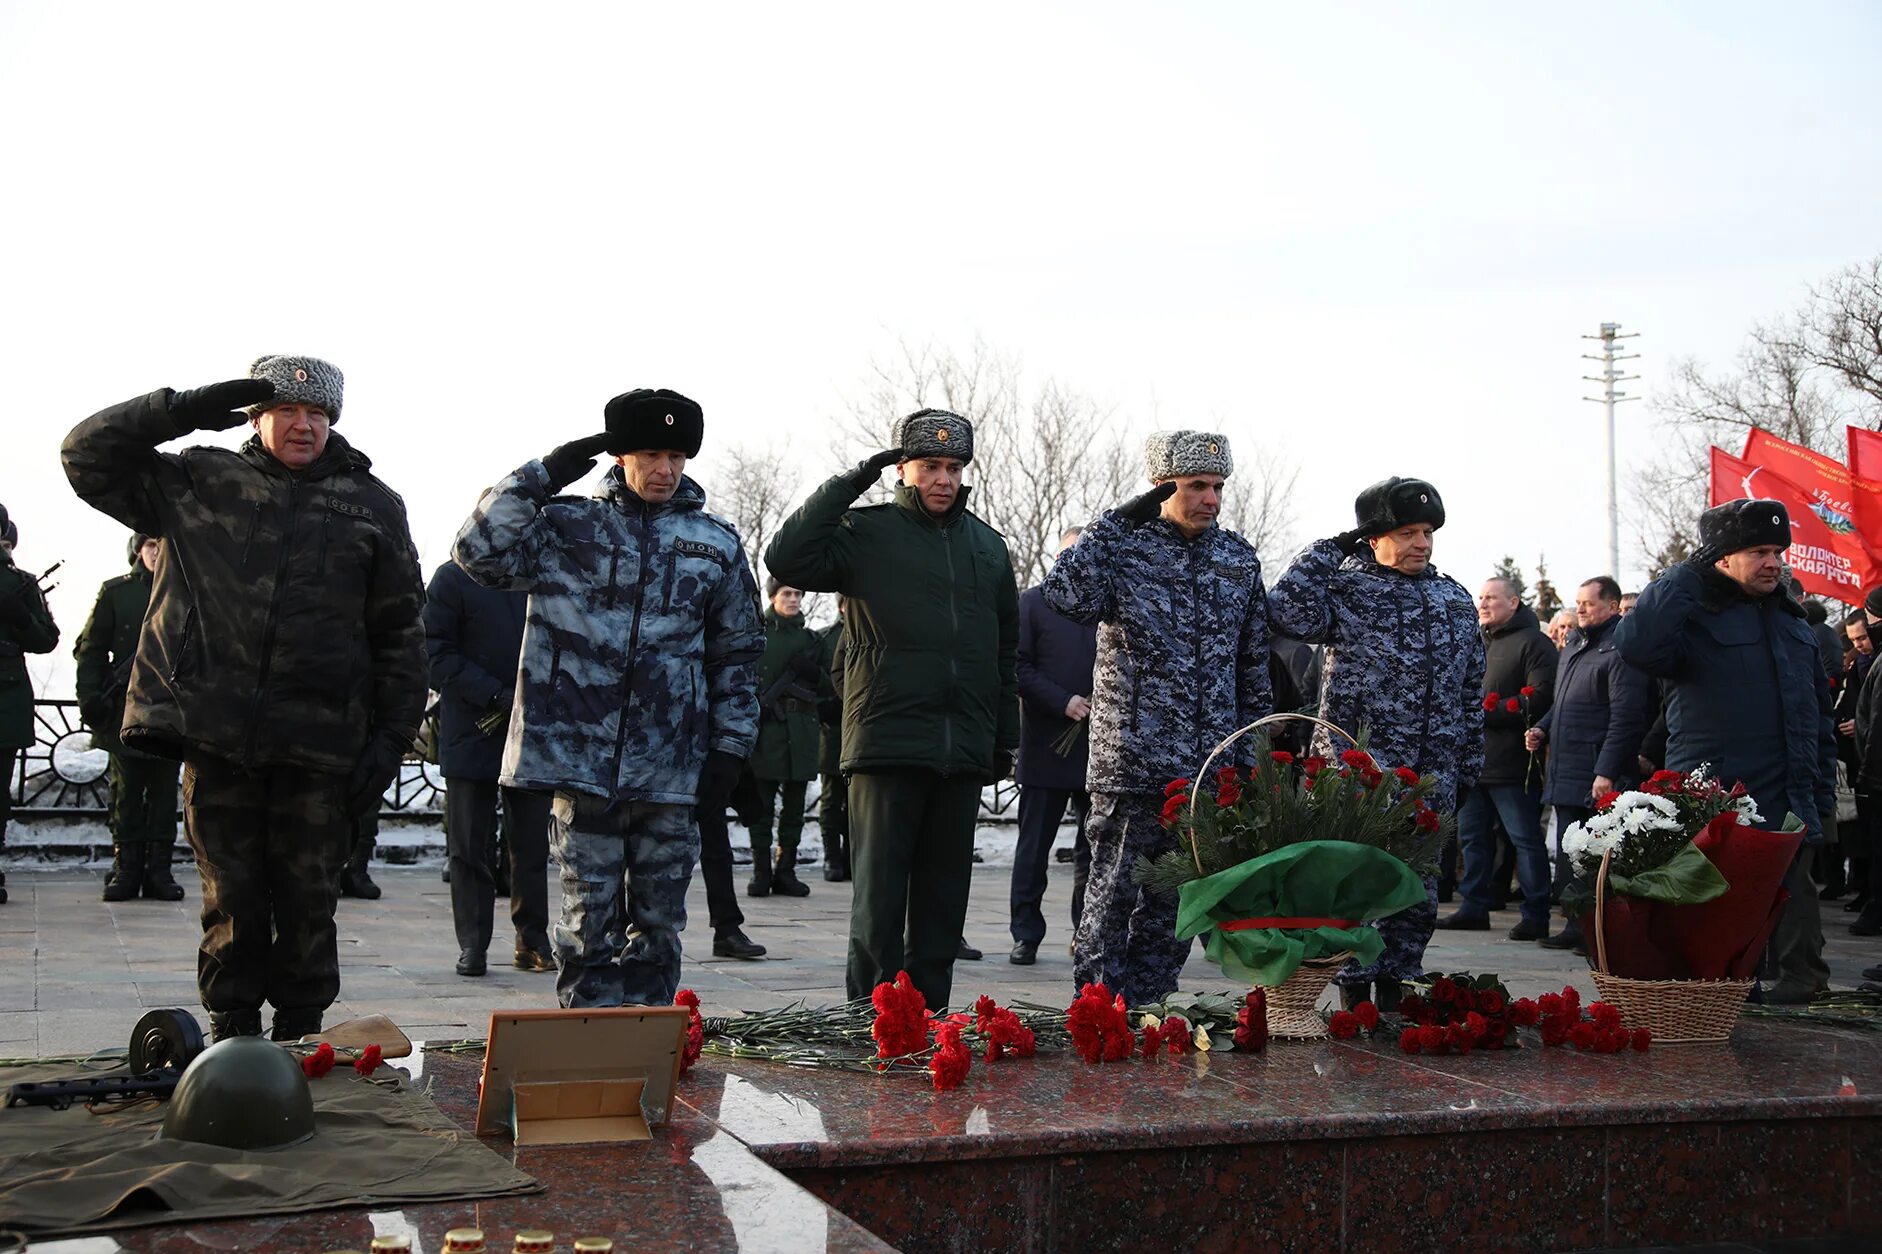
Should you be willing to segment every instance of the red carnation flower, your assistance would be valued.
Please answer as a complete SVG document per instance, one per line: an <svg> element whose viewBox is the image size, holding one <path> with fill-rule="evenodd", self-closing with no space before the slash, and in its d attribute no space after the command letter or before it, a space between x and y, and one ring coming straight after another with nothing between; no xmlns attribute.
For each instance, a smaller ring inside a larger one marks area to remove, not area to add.
<svg viewBox="0 0 1882 1254"><path fill-rule="evenodd" d="M1349 1039L1357 1035L1361 1025L1356 1015L1346 1010L1340 1010L1332 1015L1329 1025L1332 1036L1341 1039Z"/></svg>
<svg viewBox="0 0 1882 1254"><path fill-rule="evenodd" d="M1315 756L1310 756L1302 760L1301 764L1304 771L1310 781L1329 764L1326 758Z"/></svg>
<svg viewBox="0 0 1882 1254"><path fill-rule="evenodd" d="M1441 825L1441 819L1436 811L1421 802L1414 816L1414 824L1420 830L1428 833L1438 831Z"/></svg>
<svg viewBox="0 0 1882 1254"><path fill-rule="evenodd" d="M1494 989L1487 989L1479 992L1477 996L1477 1007L1487 1015L1493 1016L1503 1012L1505 1008L1504 998Z"/></svg>
<svg viewBox="0 0 1882 1254"><path fill-rule="evenodd" d="M1591 1050L1594 1046L1597 1030L1594 1023L1584 1021L1573 1024L1568 1031L1569 1039L1576 1048L1582 1050Z"/></svg>
<svg viewBox="0 0 1882 1254"><path fill-rule="evenodd" d="M1360 1024L1366 1031L1370 1032L1376 1029L1380 1016L1376 1005L1369 1001L1362 1001L1353 1008L1353 1012Z"/></svg>
<svg viewBox="0 0 1882 1254"><path fill-rule="evenodd" d="M1643 1052L1647 1051L1651 1042L1651 1034L1648 1028L1642 1027L1633 1030L1630 1037L1630 1043L1633 1050Z"/></svg>
<svg viewBox="0 0 1882 1254"><path fill-rule="evenodd" d="M1407 787L1416 787L1421 781L1420 775L1415 771L1407 767L1402 766L1394 768L1394 775Z"/></svg>
<svg viewBox="0 0 1882 1254"><path fill-rule="evenodd" d="M1215 796L1216 806L1224 808L1236 804L1242 796L1242 790L1238 782L1231 779L1219 788Z"/></svg>
<svg viewBox="0 0 1882 1254"><path fill-rule="evenodd" d="M321 1042L313 1053L302 1057L301 1063L304 1074L310 1079L324 1078L333 1068L336 1060L335 1050L329 1042Z"/></svg>
<svg viewBox="0 0 1882 1254"><path fill-rule="evenodd" d="M931 1058L929 1068L933 1077L933 1088L939 1092L960 1087L971 1067L971 1054L963 1043L959 1029L951 1024L945 1024L939 1031L939 1046Z"/></svg>
<svg viewBox="0 0 1882 1254"><path fill-rule="evenodd" d="M1420 1039L1420 1029L1413 1027L1407 1027L1401 1031L1398 1042L1402 1051L1408 1054L1417 1054L1421 1052Z"/></svg>
<svg viewBox="0 0 1882 1254"><path fill-rule="evenodd" d="M1493 693L1485 696L1482 702L1482 707L1486 712L1495 711L1499 702L1499 697Z"/></svg>
<svg viewBox="0 0 1882 1254"><path fill-rule="evenodd" d="M1414 993L1407 993L1402 996L1398 1009L1400 1014L1408 1018L1416 1019L1425 1007L1424 999Z"/></svg>
<svg viewBox="0 0 1882 1254"><path fill-rule="evenodd" d="M1622 794L1617 790L1609 790L1596 799L1595 809L1600 812L1611 808Z"/></svg>
<svg viewBox="0 0 1882 1254"><path fill-rule="evenodd" d="M381 1045L373 1044L367 1046L355 1060L353 1066L360 1075L370 1076L383 1061L383 1051Z"/></svg>
<svg viewBox="0 0 1882 1254"><path fill-rule="evenodd" d="M1521 696L1525 698L1532 698L1536 693L1536 689L1532 686L1524 685L1520 690Z"/></svg>
<svg viewBox="0 0 1882 1254"><path fill-rule="evenodd" d="M1511 1017L1518 1026L1533 1026L1539 1019L1539 1009L1536 1002L1528 998L1519 998L1511 1007Z"/></svg>
<svg viewBox="0 0 1882 1254"><path fill-rule="evenodd" d="M1597 1027L1603 1029L1611 1029L1619 1026L1621 1021L1620 1013L1616 1007L1604 1002L1596 1001L1587 1007L1588 1016Z"/></svg>
<svg viewBox="0 0 1882 1254"><path fill-rule="evenodd" d="M1161 1035L1157 1028L1146 1026L1142 1029L1140 1053L1142 1057L1153 1058L1158 1054L1161 1043Z"/></svg>
<svg viewBox="0 0 1882 1254"><path fill-rule="evenodd" d="M1463 1027L1465 1035L1473 1040L1482 1038L1487 1032L1487 1022L1481 1014L1475 1011L1471 1011L1466 1015Z"/></svg>
<svg viewBox="0 0 1882 1254"><path fill-rule="evenodd" d="M1443 1048L1445 1041L1445 1034L1443 1029L1435 1025L1426 1025L1417 1029L1419 1043L1423 1051L1427 1053L1433 1053Z"/></svg>
<svg viewBox="0 0 1882 1254"><path fill-rule="evenodd" d="M1569 1029L1567 1022L1559 1016L1552 1016L1543 1020L1540 1030L1543 1045L1550 1047L1559 1047L1568 1041Z"/></svg>
<svg viewBox="0 0 1882 1254"><path fill-rule="evenodd" d="M1181 795L1176 795L1168 798L1162 808L1160 819L1163 826L1172 828L1176 826L1180 815L1187 803L1187 798Z"/></svg>
<svg viewBox="0 0 1882 1254"><path fill-rule="evenodd" d="M1162 1023L1161 1035L1169 1054L1178 1055L1188 1053L1191 1046L1191 1027L1183 1017L1172 1015Z"/></svg>
<svg viewBox="0 0 1882 1254"><path fill-rule="evenodd" d="M1237 1016L1237 1025L1233 1037L1235 1048L1242 1051L1258 1051L1265 1048L1268 1038L1265 990L1256 986L1247 994Z"/></svg>
<svg viewBox="0 0 1882 1254"><path fill-rule="evenodd" d="M1520 701L1516 698L1507 698L1504 703L1504 709L1508 712L1518 712L1520 709Z"/></svg>
<svg viewBox="0 0 1882 1254"><path fill-rule="evenodd" d="M1345 765L1358 770L1364 770L1374 768L1376 764L1370 755L1358 749L1351 749L1340 753L1340 761Z"/></svg>
<svg viewBox="0 0 1882 1254"><path fill-rule="evenodd" d="M1294 755L1287 751L1273 751L1270 755L1272 761L1280 765L1292 765L1296 760Z"/></svg>
<svg viewBox="0 0 1882 1254"><path fill-rule="evenodd" d="M1174 779L1167 784L1164 791L1166 797L1174 796L1184 792L1190 788L1191 781L1187 779Z"/></svg>

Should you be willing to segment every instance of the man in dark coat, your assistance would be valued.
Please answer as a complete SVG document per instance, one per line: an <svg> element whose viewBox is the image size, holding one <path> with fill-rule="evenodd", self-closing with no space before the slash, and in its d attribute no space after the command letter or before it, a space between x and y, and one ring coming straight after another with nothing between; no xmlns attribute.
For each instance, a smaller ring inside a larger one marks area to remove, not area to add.
<svg viewBox="0 0 1882 1254"><path fill-rule="evenodd" d="M0 505L0 851L4 851L6 830L11 814L12 780L19 752L34 743L33 692L24 654L50 652L58 643L59 635L38 580L17 568L12 557L20 534L4 507ZM7 900L4 872L0 872L0 904Z"/></svg>
<svg viewBox="0 0 1882 1254"><path fill-rule="evenodd" d="M973 837L983 786L1009 776L1019 738L1016 583L1005 541L969 511L961 476L974 451L969 420L946 411L922 409L898 424L897 446L826 482L785 522L767 548L765 565L780 580L800 589L838 592L846 596L842 771L850 777L852 902L847 987L850 998L863 998L905 968L932 1010L947 1005L965 918L972 873ZM890 504L852 507L890 464L901 478Z"/></svg>
<svg viewBox="0 0 1882 1254"><path fill-rule="evenodd" d="M1543 800L1553 808L1558 844L1567 827L1593 818L1595 804L1606 792L1629 789L1639 783L1638 756L1654 707L1652 685L1645 674L1622 657L1613 636L1619 622L1620 586L1609 576L1598 576L1577 588L1575 606L1577 629L1561 654L1552 706L1526 734L1525 744L1532 753L1548 748ZM1582 943L1578 920L1571 915L1562 932L1541 942L1548 948L1567 949Z"/></svg>
<svg viewBox="0 0 1882 1254"><path fill-rule="evenodd" d="M1844 907L1860 916L1851 928L1860 935L1882 934L1882 665L1869 664L1857 695L1852 729L1856 767L1852 775L1860 809L1866 798L1871 803L1870 820L1864 827L1864 860L1855 881L1856 897ZM1867 591L1862 610L1864 640L1873 658L1874 640L1882 630L1882 585ZM1865 969L1865 979L1882 979L1882 967L1874 975Z"/></svg>
<svg viewBox="0 0 1882 1254"><path fill-rule="evenodd" d="M1555 685L1558 652L1509 580L1492 576L1480 589L1476 606L1487 653L1483 684L1484 762L1477 784L1462 794L1458 812L1458 833L1464 861L1461 908L1437 924L1444 929L1482 930L1490 927L1489 914L1495 906L1498 820L1514 848L1522 901L1520 921L1508 934L1511 940L1530 941L1547 938L1551 873L1547 845L1540 826L1539 770L1524 742L1524 732L1549 712Z"/></svg>
<svg viewBox="0 0 1882 1254"><path fill-rule="evenodd" d="M369 472L371 461L332 429L340 417L343 381L338 368L312 357L266 356L252 364L250 377L179 393L165 388L101 411L73 428L61 452L68 478L81 498L129 527L165 541L130 681L121 739L129 748L182 759L186 828L204 884L198 982L215 1037L260 1033L262 1003L272 1003L277 1040L314 1033L339 990L335 888L356 818L376 810L414 741L428 690L420 611L424 590L400 497ZM200 445L165 455L156 447L196 430L225 430L245 420L256 432L238 451Z"/></svg>
<svg viewBox="0 0 1882 1254"><path fill-rule="evenodd" d="M1423 480L1394 477L1367 487L1355 500L1356 528L1304 548L1270 591L1267 605L1274 627L1302 640L1325 644L1319 716L1352 735L1368 732L1371 755L1384 767L1404 766L1437 779L1432 808L1447 814L1476 781L1483 765L1482 680L1486 654L1469 592L1431 565L1435 532L1447 519L1436 487ZM1378 921L1386 950L1370 968L1350 965L1337 976L1344 999L1356 1003L1369 995L1384 1011L1395 1008L1404 982L1419 977L1436 918L1437 880L1429 879L1427 901ZM1312 743L1316 755L1333 759L1344 746L1319 728Z"/></svg>
<svg viewBox="0 0 1882 1254"><path fill-rule="evenodd" d="M130 571L103 583L89 618L76 643L76 694L82 719L91 732L92 744L110 754L110 826L113 842L113 862L101 898L109 903L133 900L141 894L149 900L180 901L185 894L172 875L172 852L177 832L178 762L127 749L118 738L130 676L163 544L158 538L134 533L129 550Z"/></svg>
<svg viewBox="0 0 1882 1254"><path fill-rule="evenodd" d="M1017 760L1018 830L1010 894L1011 963L1032 965L1047 929L1041 907L1054 842L1068 805L1075 821L1072 927L1075 932L1082 912L1090 860L1086 828L1091 799L1086 787L1089 742L1088 723L1097 643L1097 625L1076 623L1050 607L1040 585L1021 594L1017 673L1021 699L1021 741ZM1082 529L1072 528L1061 537L1061 553L1077 541ZM1067 751L1059 747L1068 736L1075 741Z"/></svg>
<svg viewBox="0 0 1882 1254"><path fill-rule="evenodd" d="M515 966L525 971L555 971L547 930L547 860L551 794L500 785L502 750L514 704L528 598L524 593L483 588L452 560L437 567L428 586L423 617L432 684L439 693L438 761L446 780L447 837L453 920L459 951L456 973L470 978L485 975L497 890L493 853L500 805L503 813Z"/></svg>
<svg viewBox="0 0 1882 1254"><path fill-rule="evenodd" d="M819 748L819 829L824 852L823 878L829 882L847 882L850 878L848 836L848 782L841 771L842 698L838 681L844 661L844 597L837 597L838 619L818 633L820 669L818 690Z"/></svg>
<svg viewBox="0 0 1882 1254"><path fill-rule="evenodd" d="M801 611L802 591L772 578L767 580L769 604L764 616L766 643L758 678L760 717L758 742L749 766L760 800L750 832L754 871L747 893L758 898L772 892L801 898L811 891L795 874L796 855L804 823L808 781L816 776L820 734L817 707L822 641L806 627ZM774 817L776 825L777 848L775 865L772 859Z"/></svg>
<svg viewBox="0 0 1882 1254"><path fill-rule="evenodd" d="M1133 1007L1159 1001L1175 989L1192 941L1175 937L1176 900L1135 881L1136 864L1174 849L1178 835L1161 822L1165 788L1172 780L1194 776L1218 742L1272 711L1267 611L1259 557L1251 543L1216 523L1224 486L1234 467L1228 440L1218 433L1181 430L1154 433L1146 443L1146 476L1155 487L1090 523L1076 544L1061 553L1043 585L1046 604L1071 620L1098 627L1089 752L1091 876L1074 946L1074 987L1101 982ZM1246 767L1253 763L1254 737L1244 737L1218 765Z"/></svg>
<svg viewBox="0 0 1882 1254"><path fill-rule="evenodd" d="M1622 657L1645 672L1668 681L1666 769L1688 772L1708 763L1722 784L1743 783L1769 827L1777 826L1788 812L1805 824L1806 841L1784 882L1791 896L1766 955L1780 973L1766 1000L1807 1003L1828 980L1815 888L1809 873L1810 847L1822 842L1825 816L1834 816L1834 735L1831 697L1818 644L1800 605L1783 591L1780 559L1790 545L1791 529L1785 505L1775 500L1738 500L1709 509L1700 518L1700 547L1691 558L1655 579L1614 633Z"/></svg>

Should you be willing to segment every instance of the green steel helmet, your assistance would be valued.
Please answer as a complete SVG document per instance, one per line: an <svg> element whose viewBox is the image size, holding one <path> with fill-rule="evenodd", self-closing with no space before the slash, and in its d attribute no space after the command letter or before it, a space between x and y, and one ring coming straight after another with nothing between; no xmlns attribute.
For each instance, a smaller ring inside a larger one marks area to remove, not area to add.
<svg viewBox="0 0 1882 1254"><path fill-rule="evenodd" d="M236 1035L210 1046L191 1062L178 1083L163 1122L162 1137L243 1150L269 1150L296 1144L311 1137L315 1131L312 1095L300 1063L281 1046L259 1037Z"/></svg>

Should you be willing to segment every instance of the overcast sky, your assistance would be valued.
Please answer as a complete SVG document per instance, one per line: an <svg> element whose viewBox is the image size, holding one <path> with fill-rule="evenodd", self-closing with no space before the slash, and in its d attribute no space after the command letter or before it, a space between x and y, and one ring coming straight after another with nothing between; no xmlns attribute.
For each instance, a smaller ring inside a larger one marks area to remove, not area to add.
<svg viewBox="0 0 1882 1254"><path fill-rule="evenodd" d="M605 398L632 386L677 387L706 407L705 482L716 445L774 443L811 484L827 475L828 422L898 339L965 346L976 336L1139 421L1212 427L1302 463L1297 509L1303 538L1348 528L1357 489L1393 472L1432 479L1450 507L1435 560L1473 589L1505 551L1568 585L1605 567L1599 406L1583 403L1586 335L1610 319L1636 330L1648 389L1677 355L1729 360L1752 322L1790 309L1809 282L1882 250L1882 181L1875 138L1882 9L1870 4L891 5L0 4L1 340L7 390L0 495L22 528L21 565L67 561L52 603L70 647L101 579L122 570L122 529L73 498L56 461L62 435L89 412L160 386L188 387L238 375L261 352L319 354L347 373L343 432L406 499L426 569L440 560L480 489L526 459L597 427ZM1622 409L1624 457L1654 456L1644 405ZM1635 547L1624 533L1624 583L1639 582Z"/></svg>

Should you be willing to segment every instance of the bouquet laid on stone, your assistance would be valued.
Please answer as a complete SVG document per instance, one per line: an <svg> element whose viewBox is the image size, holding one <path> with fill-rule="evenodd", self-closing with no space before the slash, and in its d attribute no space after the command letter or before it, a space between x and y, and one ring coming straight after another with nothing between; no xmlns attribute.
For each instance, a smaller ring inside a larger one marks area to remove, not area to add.
<svg viewBox="0 0 1882 1254"><path fill-rule="evenodd" d="M1741 785L1727 789L1703 768L1690 774L1661 770L1635 790L1600 797L1594 817L1563 832L1563 846L1574 875L1563 906L1583 916L1584 935L1594 938L1597 885L1606 863L1600 933L1606 955L1596 958L1609 974L1636 980L1750 980L1787 897L1781 883L1802 839L1802 825L1790 817L1780 832L1759 829L1763 818Z"/></svg>
<svg viewBox="0 0 1882 1254"><path fill-rule="evenodd" d="M1362 748L1350 749L1334 760L1274 751L1264 734L1257 741L1253 767L1224 767L1206 781L1172 780L1162 818L1179 836L1177 849L1136 865L1137 879L1154 890L1177 893L1179 938L1205 934L1205 954L1228 974L1270 987L1284 982L1304 962L1351 954L1364 964L1377 959L1383 943L1372 922L1425 900L1420 875L1431 870L1450 826L1427 802L1437 783L1406 768L1384 769Z"/></svg>

